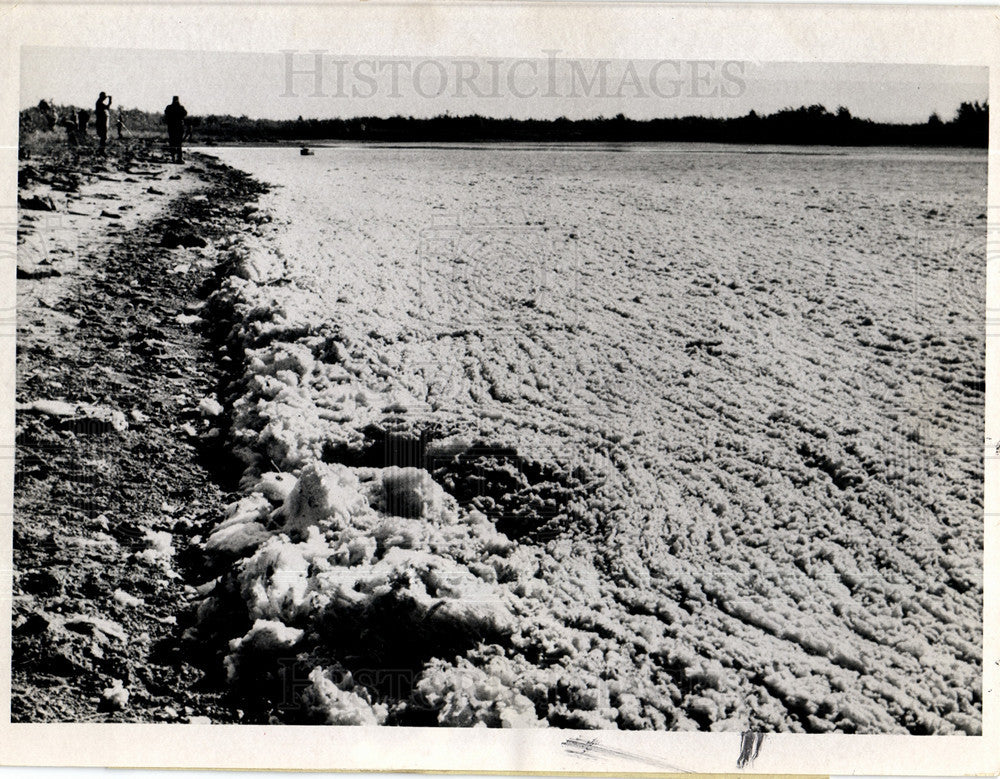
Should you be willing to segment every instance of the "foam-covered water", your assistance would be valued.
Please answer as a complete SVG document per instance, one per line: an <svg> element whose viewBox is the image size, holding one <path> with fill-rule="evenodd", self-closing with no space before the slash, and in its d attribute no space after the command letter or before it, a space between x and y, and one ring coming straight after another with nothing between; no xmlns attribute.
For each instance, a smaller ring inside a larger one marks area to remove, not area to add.
<svg viewBox="0 0 1000 779"><path fill-rule="evenodd" d="M301 158L295 149L218 149L219 157L277 186L262 202L272 220L237 242L238 273L221 295L236 317L232 338L246 373L226 403L246 466L246 497L206 544L224 577L202 612L236 614L228 665L232 679L273 671L276 656L297 656L309 681L304 707L289 716L335 722L590 727L877 732L978 732L981 723L982 497L985 156L972 153L891 151L742 154L733 149L555 147L412 148L344 145ZM403 669L402 684L377 678L386 668Z"/></svg>

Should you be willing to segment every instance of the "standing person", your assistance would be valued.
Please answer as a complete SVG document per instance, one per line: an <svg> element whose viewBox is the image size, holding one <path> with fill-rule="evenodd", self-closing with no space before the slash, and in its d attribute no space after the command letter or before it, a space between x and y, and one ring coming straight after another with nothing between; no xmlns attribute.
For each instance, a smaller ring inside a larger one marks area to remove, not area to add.
<svg viewBox="0 0 1000 779"><path fill-rule="evenodd" d="M56 123L67 131L67 144L71 147L76 147L78 140L77 135L78 123L73 111L71 110L61 119Z"/></svg>
<svg viewBox="0 0 1000 779"><path fill-rule="evenodd" d="M126 128L121 108L117 114L116 124L117 136L120 141L123 137L123 132L128 128Z"/></svg>
<svg viewBox="0 0 1000 779"><path fill-rule="evenodd" d="M108 128L108 116L112 100L111 96L106 96L105 92L101 91L95 105L95 113L96 129L99 141L99 152L103 154L106 148Z"/></svg>
<svg viewBox="0 0 1000 779"><path fill-rule="evenodd" d="M187 115L186 109L180 104L178 96L173 96L172 102L165 108L164 118L167 125L169 145L174 162L183 163L182 144L184 132L184 120Z"/></svg>
<svg viewBox="0 0 1000 779"><path fill-rule="evenodd" d="M38 107L41 114L47 130L52 131L56 126L57 119L55 111L49 103L44 99L39 102Z"/></svg>
<svg viewBox="0 0 1000 779"><path fill-rule="evenodd" d="M85 138L87 133L87 126L89 122L89 112L85 109L79 109L77 116L78 132L80 139Z"/></svg>

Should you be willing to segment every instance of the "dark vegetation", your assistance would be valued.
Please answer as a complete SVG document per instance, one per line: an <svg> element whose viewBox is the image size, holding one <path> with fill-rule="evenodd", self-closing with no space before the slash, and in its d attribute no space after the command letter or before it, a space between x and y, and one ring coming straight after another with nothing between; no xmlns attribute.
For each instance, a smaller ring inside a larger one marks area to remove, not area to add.
<svg viewBox="0 0 1000 779"><path fill-rule="evenodd" d="M188 117L189 143L267 143L344 140L398 142L547 141L558 142L717 142L721 143L862 146L948 146L986 148L988 143L988 103L964 102L948 122L933 113L926 122L917 124L888 124L855 117L843 106L833 113L820 105L783 110L763 116L753 111L740 118L689 117L636 120L622 116L575 120L560 118L551 120L442 115L427 119L401 116L281 120L213 115ZM127 129L125 137L141 138L166 134L161 114L126 108L122 114ZM51 127L40 106L20 112L21 136ZM76 109L68 106L52 106L60 119ZM109 135L115 138L115 110Z"/></svg>

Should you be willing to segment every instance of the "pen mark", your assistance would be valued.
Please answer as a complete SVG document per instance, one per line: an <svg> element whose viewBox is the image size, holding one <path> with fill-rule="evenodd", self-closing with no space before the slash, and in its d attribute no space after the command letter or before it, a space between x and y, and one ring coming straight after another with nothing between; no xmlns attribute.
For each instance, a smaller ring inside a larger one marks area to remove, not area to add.
<svg viewBox="0 0 1000 779"><path fill-rule="evenodd" d="M737 768L741 769L753 763L758 756L765 737L764 733L760 732L746 731L741 734L741 742L740 753L737 760Z"/></svg>
<svg viewBox="0 0 1000 779"><path fill-rule="evenodd" d="M628 760L677 773L690 773L690 771L683 769L654 757L625 751L603 746L596 738L587 740L579 738L571 738L561 743L568 754L589 759L606 758L616 758Z"/></svg>

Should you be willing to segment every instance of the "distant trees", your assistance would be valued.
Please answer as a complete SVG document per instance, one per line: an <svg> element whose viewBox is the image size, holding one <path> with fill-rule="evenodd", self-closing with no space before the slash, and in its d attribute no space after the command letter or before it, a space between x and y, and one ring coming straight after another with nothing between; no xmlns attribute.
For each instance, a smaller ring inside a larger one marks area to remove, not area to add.
<svg viewBox="0 0 1000 779"><path fill-rule="evenodd" d="M620 113L615 116L572 120L565 117L550 120L444 115L428 118L402 117L370 117L276 120L214 114L189 117L193 142L302 142L328 140L413 141L540 141L645 142L678 141L737 143L743 144L957 146L985 148L988 142L988 103L964 102L953 118L945 123L936 112L923 124L879 123L853 116L848 108L840 106L832 113L820 104L783 109L763 116L752 110L742 117L710 118L695 116L641 120L631 119ZM126 109L121 114L130 133L147 136L164 133L161 113ZM45 128L49 120L38 106L21 111L21 132ZM71 106L48 106L60 117L76 109Z"/></svg>
<svg viewBox="0 0 1000 779"><path fill-rule="evenodd" d="M988 120L988 103L985 102L981 104L977 101L973 102L963 102L958 109L956 116L955 121L959 123L963 123L982 122Z"/></svg>
<svg viewBox="0 0 1000 779"><path fill-rule="evenodd" d="M988 140L988 127L989 123L987 102L981 103L977 102L964 102L960 105L953 123L960 133L972 140L979 139L982 145L986 147ZM972 145L981 145L977 143Z"/></svg>

